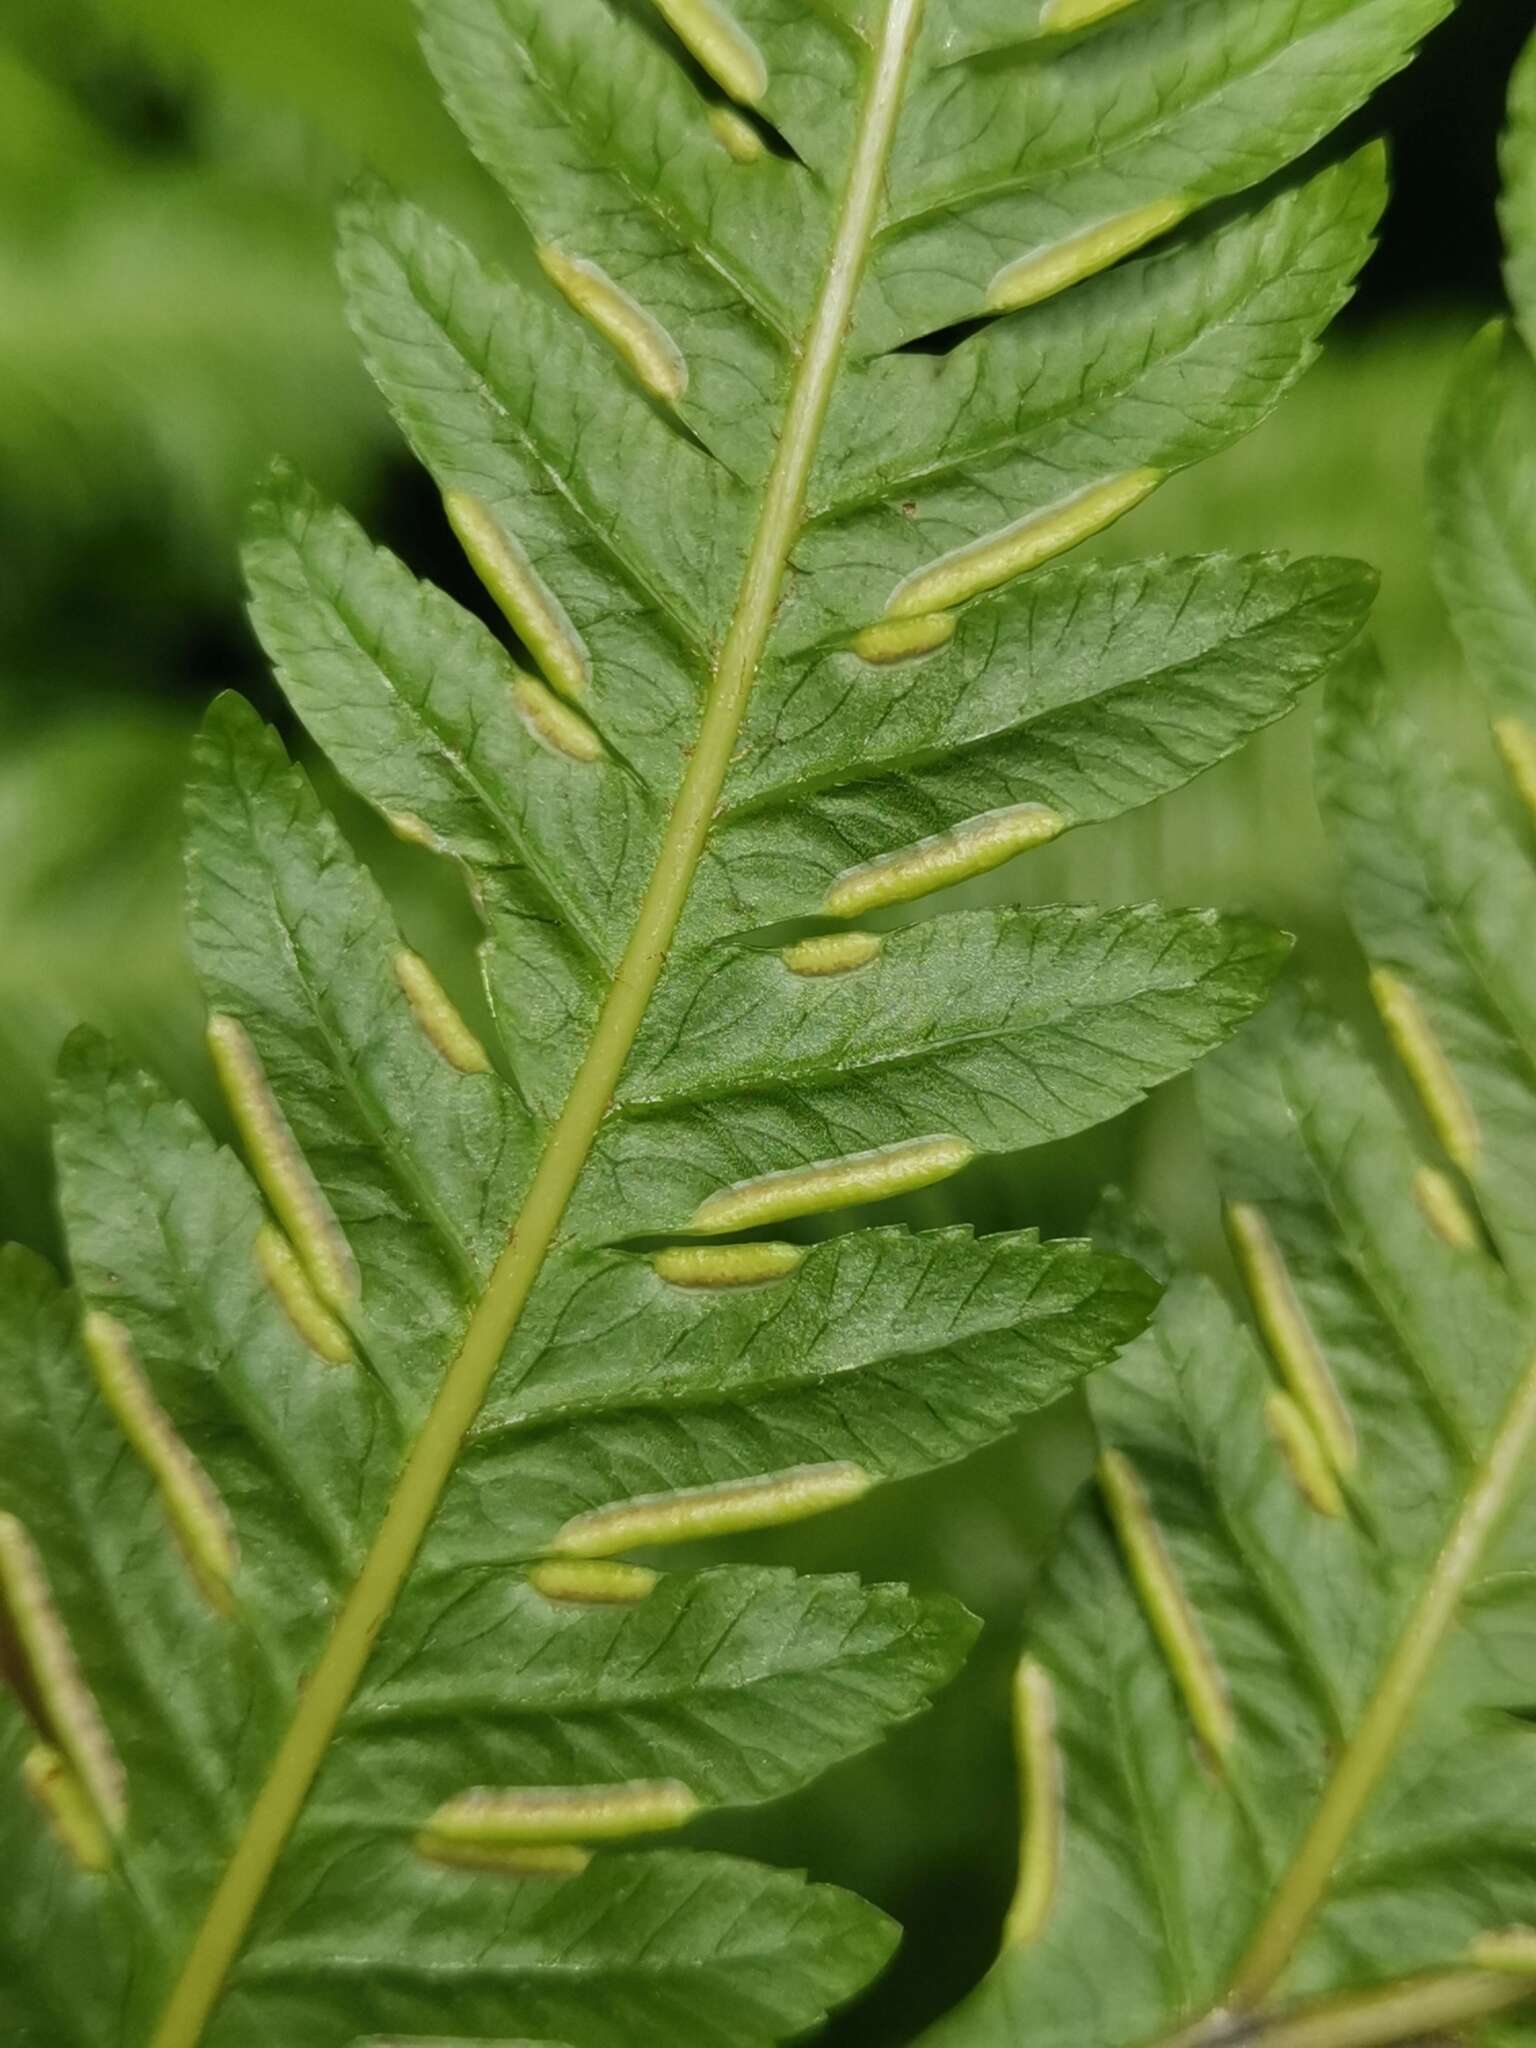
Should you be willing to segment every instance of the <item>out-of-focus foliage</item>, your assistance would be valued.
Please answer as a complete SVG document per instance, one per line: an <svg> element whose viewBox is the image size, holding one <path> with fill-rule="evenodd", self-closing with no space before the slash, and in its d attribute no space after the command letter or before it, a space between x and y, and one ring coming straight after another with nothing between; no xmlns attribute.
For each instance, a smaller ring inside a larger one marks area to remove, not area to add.
<svg viewBox="0 0 1536 2048"><path fill-rule="evenodd" d="M281 124L311 159L328 150L334 159L365 163L400 185L496 234L505 234L505 214L476 170L424 69L411 0L264 0L256 7L243 0L94 0L100 20L172 77L201 77L211 90L215 122L245 108L244 124L266 115L270 134ZM54 11L54 0L26 0L28 4Z"/></svg>
<svg viewBox="0 0 1536 2048"><path fill-rule="evenodd" d="M1121 553L1259 547L1269 532L1278 545L1363 556L1384 570L1376 627L1384 648L1457 695L1459 662L1433 597L1418 491L1431 394L1441 387L1464 330L1450 323L1425 333L1343 338L1265 429L1203 470L1204 488L1174 486L1127 522L1115 544ZM1167 898L1253 908L1279 923L1337 944L1327 856L1306 789L1309 730L1304 715L1259 736L1243 755L1147 812L1077 835L1066 847L1040 849L1020 879L1034 900ZM118 1030L121 1014L92 997L118 980L110 954L70 946L70 875L83 900L97 888L93 867L60 867L58 891L48 907L50 946L74 961L67 1000L20 987L10 1030L27 1080L8 1106L10 1142L40 1160L46 1080L67 1010ZM1030 1188L1016 1187L1013 1168L998 1176L997 1200L1023 1215L1044 1196L1054 1227L1074 1228L1115 1158L1112 1135L1050 1159ZM20 1196L12 1173L0 1181L0 1227L42 1243L49 1230L45 1206ZM167 832L175 802L170 756L158 774L140 761L126 781L130 802L158 806ZM1171 1151L1152 1160L1151 1171L1176 1179L1182 1155ZM153 1018L146 1015L140 1045L152 1042ZM16 862L0 838L0 866Z"/></svg>
<svg viewBox="0 0 1536 2048"><path fill-rule="evenodd" d="M234 526L253 471L279 448L336 493L365 503L387 433L343 325L331 254L331 201L359 163L375 166L493 247L509 220L448 123L413 43L410 0L210 0L11 0L0 24L0 721L79 715L81 762L101 759L82 686L111 692L119 735L205 621L215 628L194 656L199 695L251 674L226 624L235 613ZM1453 660L1431 605L1415 493L1427 401L1459 333L1341 340L1267 428L1203 470L1199 485L1173 484L1102 545L1116 555L1278 545L1364 556L1386 571L1377 624L1388 654L1409 650L1437 671ZM1306 791L1304 720L1292 720L1164 804L1038 853L1021 879L1034 900L1149 897L1250 906L1295 929L1329 925L1326 862ZM46 962L34 962L7 1004L14 1084L0 1123L0 1229L38 1243L53 1237L41 1157L44 1096L66 1014L121 1028L135 987L147 998L137 1046L157 1042L148 977L121 977L107 956L71 942L72 896L96 890L90 865L57 863L47 913L49 950L70 972L50 990ZM1111 1132L1038 1169L1023 1187L998 1176L998 1206L1073 1228L1124 1139ZM163 843L173 818L182 729L157 717L139 728L119 789L138 815L134 844ZM28 896L29 862L0 842L14 900ZM67 736L53 731L42 746L55 780L69 781ZM184 1086L172 1035L157 1062ZM12 738L10 771L28 772Z"/></svg>
<svg viewBox="0 0 1536 2048"><path fill-rule="evenodd" d="M0 516L35 568L57 538L152 510L203 572L230 579L230 529L255 466L279 445L338 483L352 481L378 456L384 426L343 327L331 253L330 200L360 165L375 166L478 226L491 222L480 175L453 136L411 43L407 0L268 0L261 7L151 0L13 0L0 27Z"/></svg>
<svg viewBox="0 0 1536 2048"><path fill-rule="evenodd" d="M1461 665L1430 577L1421 485L1429 425L1466 328L1454 318L1333 337L1323 362L1260 433L1194 479L1178 481L1112 538L1114 553L1257 546L1345 554L1369 560L1381 572L1382 587L1371 630L1384 657L1456 693ZM1145 891L1253 908L1294 927L1337 928L1327 847L1308 788L1311 717L1300 717L1272 731L1194 787L1075 846L1047 849L1028 865L1027 882L1033 897Z"/></svg>
<svg viewBox="0 0 1536 2048"><path fill-rule="evenodd" d="M1011 1874L1002 1784L1007 1762L1007 1669L1056 1513L1089 1469L1093 1448L1081 1410L1053 1415L967 1468L962 1486L943 1481L917 1488L899 1512L904 1565L916 1581L941 1580L991 1623L939 1718L913 1726L879 1754L823 1783L815 1797L816 1823L837 1853L817 1866L888 1904L909 1932L889 1980L825 2037L829 2048L911 2040L914 2006L937 2013L988 1965ZM1473 320L1335 335L1321 364L1265 428L1205 471L1195 489L1156 498L1115 536L1126 552L1254 545L1266 530L1281 544L1361 555L1384 572L1373 630L1397 677L1411 686L1428 753L1487 759L1484 714L1434 587L1422 482L1427 447L1446 384ZM1299 961L1339 1008L1368 1027L1357 944L1343 921L1337 867L1311 794L1313 704L1159 807L1033 855L1026 878L1034 900L1157 893L1167 899L1246 906L1301 934ZM1221 1257L1219 1211L1188 1085L1174 1084L1134 1120L998 1170L992 1187L999 1216L1053 1216L1053 1228L1080 1227L1105 1182L1126 1181L1202 1264ZM839 1560L875 1576L899 1536L873 1504L842 1519ZM723 1839L771 1858L806 1840L808 1802L790 1802ZM773 1546L771 1554L816 1569L821 1532ZM910 1531L915 1523L932 1552L926 1571Z"/></svg>
<svg viewBox="0 0 1536 2048"><path fill-rule="evenodd" d="M507 619L579 713L509 661L478 621L285 474L254 519L247 562L254 616L287 700L340 773L400 836L456 858L484 908L486 977L511 1086L416 956L281 742L241 698L216 706L198 744L188 812L189 935L243 1152L285 1233L273 1247L255 1187L162 1092L83 1033L66 1061L57 1153L84 1340L105 1397L146 1466L138 1488L105 1485L122 1445L101 1407L43 1416L84 1363L30 1365L42 1320L68 1316L41 1277L8 1292L6 1505L29 1583L51 1585L102 1731L77 1764L22 1639L30 1727L0 1733L68 1782L78 1873L62 1873L44 1825L0 1768L20 1903L0 1943L0 2029L36 2045L525 2032L631 2047L795 2039L885 1960L890 1930L849 1894L765 1874L762 1865L587 1854L803 1784L911 1712L960 1657L965 1617L931 1600L906 1609L887 1650L823 1582L807 1621L779 1607L753 1671L738 1680L718 1661L751 1635L739 1572L730 1611L694 1627L665 1601L699 1582L587 1578L551 1620L573 1561L800 1519L1009 1435L1140 1330L1146 1277L1033 1233L843 1234L807 1253L624 1243L787 1223L1070 1135L1183 1069L1261 1002L1288 949L1250 919L1155 910L976 911L773 958L752 942L781 920L853 920L1183 784L1326 674L1361 632L1376 579L1356 563L1220 557L1012 582L1261 421L1349 293L1385 199L1381 151L1369 149L1146 263L1065 289L1036 324L1006 321L942 363L889 352L887 313L943 326L959 253L975 256L959 222L918 265L877 239L876 194L918 209L940 176L971 179L979 209L998 168L941 140L955 85L904 0L852 61L814 0L795 0L787 63L746 92L800 161L707 122L680 46L651 44L621 7L442 0L433 57L485 159L539 235L582 234L583 267L656 243L674 281L667 331L621 367L562 315L389 197L343 214L349 308L370 366ZM1273 9L1275 158L1212 164L1219 197L1348 112L1444 0L1360 8L1359 78ZM1144 57L1133 29L1090 110L1095 143ZM923 609L924 690L874 679ZM1185 66L1182 140L1198 147L1211 97ZM1248 62L1243 4L1223 14L1222 60ZM1184 17L1153 16L1170 68L1184 52ZM524 153L550 107L569 152ZM606 1607L634 1605L632 1677ZM167 1540L147 1537L144 1485L160 1487ZM634 84L633 120L611 120L612 80Z"/></svg>
<svg viewBox="0 0 1536 2048"><path fill-rule="evenodd" d="M1181 1273L1148 1333L1088 1390L1101 1454L1098 1489L1074 1507L1031 1612L1018 1704L1027 1814L1022 1878L1000 1960L979 1992L922 2042L929 2048L1110 2048L1226 2039L1355 2048L1447 2038L1493 2047L1479 2021L1529 1996L1531 1977L1501 1969L1508 1929L1529 1924L1536 1904L1536 1864L1509 1817L1526 1810L1528 1669L1516 1646L1530 1641L1532 1376L1528 1309L1450 1179L1439 1177L1370 1061L1323 1011L1284 1001L1205 1067L1197 1084L1264 1344L1257 1344L1209 1278ZM1405 758L1424 754L1424 736L1368 669L1331 695L1324 793L1343 848L1355 836L1357 804L1377 815L1395 801ZM1512 841L1482 862L1484 894L1528 900L1533 873ZM1528 989L1505 997L1511 1032L1529 1024ZM1454 802L1417 821L1429 830L1460 828ZM1500 1252L1510 1240L1485 1209Z"/></svg>
<svg viewBox="0 0 1536 2048"><path fill-rule="evenodd" d="M49 1178L45 1139L46 1095L55 1050L82 1015L90 1015L152 1061L193 1072L198 1038L176 896L175 806L158 794L182 757L183 727L174 716L134 708L124 713L106 711L37 728L0 748L0 917L7 985L0 1026L0 1219L38 1220Z"/></svg>
<svg viewBox="0 0 1536 2048"><path fill-rule="evenodd" d="M95 1021L186 1091L197 1060L180 953L174 838L185 728L176 712L143 713L177 667L208 695L246 659L226 623L234 618L233 521L255 464L281 447L334 490L362 503L386 434L342 328L330 257L330 200L358 162L369 161L489 242L485 186L448 129L411 45L406 0L8 0L0 15L0 1021L0 1235L49 1244L54 1230L43 1146L47 1094L59 1042L73 1021ZM913 1987L933 2010L946 2001L924 1978L947 1968L955 1993L985 1962L987 1901L1006 1885L1001 1669L1046 1530L1088 1455L1081 1419L1060 1413L952 1477L921 1480L897 1507L867 1502L829 1531L763 1543L761 1555L882 1574L897 1548L914 1577L952 1587L987 1618L1001 1617L940 1721L909 1727L880 1756L835 1774L814 1797L718 1825L721 1844L779 1861L798 1858L897 1909L910 1928L907 1957L875 2004L838 2025L837 2042L890 2042L911 2032ZM1345 337L1263 431L1136 513L1106 552L1278 546L1364 556L1385 572L1376 629L1394 666L1409 664L1454 708L1462 679L1430 591L1419 484L1426 424L1467 320ZM1308 720L1298 716L1157 809L1039 852L1026 878L1032 897L1246 904L1303 933L1310 967L1349 962L1310 797ZM1033 1218L1053 1231L1077 1228L1102 1180L1130 1165L1124 1127L994 1170L985 1193L1000 1224ZM1183 1098L1159 1106L1138 1176L1161 1212L1204 1213ZM422 914L439 914L420 886L427 859L394 849Z"/></svg>
<svg viewBox="0 0 1536 2048"><path fill-rule="evenodd" d="M1504 216L1515 323L1490 326L1460 362L1429 470L1437 570L1447 609L1487 705L1511 787L1499 801L1488 788L1486 733L1477 777L1457 771L1411 709L1415 693L1364 659L1330 685L1319 745L1319 792L1377 1009L1418 1107L1411 1123L1352 1039L1315 1006L1285 1000L1205 1066L1198 1085L1262 1353L1205 1278L1176 1277L1150 1333L1089 1389L1102 1458L1099 1495L1075 1508L1034 1606L1018 1701L1027 1823L1021 1877L1000 1960L976 1995L925 2040L948 2048L1226 2036L1317 2043L1531 2039L1529 1970L1503 1968L1536 1913L1536 1867L1509 1817L1526 1809L1531 1564L1530 1445L1536 1409L1528 1316L1536 1267L1531 1056L1536 994L1528 941L1536 905L1529 827L1536 796L1536 374L1525 342L1536 306L1535 42L1517 75Z"/></svg>
<svg viewBox="0 0 1536 2048"><path fill-rule="evenodd" d="M0 17L0 940L4 959L0 1030L0 1233L47 1243L51 1232L43 1126L54 1055L69 1025L87 1016L185 1084L197 1058L181 963L173 841L187 723L166 695L190 637L211 626L198 694L220 683L237 602L236 526L255 471L280 447L339 489L365 492L389 445L389 429L344 326L332 252L331 204L360 166L378 166L480 233L505 232L505 213L451 128L413 45L409 0L279 0L258 7L147 0L10 0Z"/></svg>

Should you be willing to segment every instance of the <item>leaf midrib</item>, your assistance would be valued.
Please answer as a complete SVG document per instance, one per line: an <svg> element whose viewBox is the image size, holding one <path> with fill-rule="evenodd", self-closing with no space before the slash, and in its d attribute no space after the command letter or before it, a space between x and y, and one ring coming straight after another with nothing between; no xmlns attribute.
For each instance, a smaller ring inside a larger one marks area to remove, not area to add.
<svg viewBox="0 0 1536 2048"><path fill-rule="evenodd" d="M1536 1433L1536 1359L1526 1367L1428 1579L1324 1792L1316 1811L1232 1977L1223 2012L1253 2013L1275 1987L1328 1895L1340 1857L1394 1757L1400 1739L1418 1703L1425 1682L1475 1582L1492 1533L1521 1476ZM1157 2048L1180 2048L1194 2037L1183 2025L1157 2043Z"/></svg>
<svg viewBox="0 0 1536 2048"><path fill-rule="evenodd" d="M370 1656L373 1644L405 1580L559 1227L659 979L708 836L774 618L790 554L804 522L806 496L856 297L882 204L885 177L924 0L890 0L872 71L837 228L804 354L794 382L760 520L692 754L637 921L569 1097L551 1133L522 1210L386 1511L372 1549L317 1665L153 2034L150 2048L196 2048Z"/></svg>

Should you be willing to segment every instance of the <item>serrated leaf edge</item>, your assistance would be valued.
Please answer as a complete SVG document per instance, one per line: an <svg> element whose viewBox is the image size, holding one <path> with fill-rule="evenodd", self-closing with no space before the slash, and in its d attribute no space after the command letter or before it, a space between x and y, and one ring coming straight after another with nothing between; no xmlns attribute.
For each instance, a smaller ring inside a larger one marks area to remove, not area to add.
<svg viewBox="0 0 1536 2048"><path fill-rule="evenodd" d="M151 2039L151 2048L195 2048L368 1659L374 1638L407 1575L575 1188L663 967L712 824L752 687L766 646L840 361L840 352L881 205L885 175L921 15L922 0L892 0L877 49L837 229L807 343L795 378L761 516L692 756L635 924L581 1068L548 1140L519 1217L418 1439L367 1559L308 1686Z"/></svg>

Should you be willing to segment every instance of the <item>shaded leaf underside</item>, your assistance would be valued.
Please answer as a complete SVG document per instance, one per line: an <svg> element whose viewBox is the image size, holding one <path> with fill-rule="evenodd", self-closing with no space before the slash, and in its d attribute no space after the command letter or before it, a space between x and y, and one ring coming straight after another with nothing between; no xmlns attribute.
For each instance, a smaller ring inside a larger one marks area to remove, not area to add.
<svg viewBox="0 0 1536 2048"><path fill-rule="evenodd" d="M1198 2040L1203 2015L1254 2014L1255 2040L1386 2043L1477 2020L1524 1997L1523 1978L1479 1966L1536 1913L1536 1865L1522 1818L1530 1795L1532 1504L1528 1478L1536 1409L1530 1311L1520 1289L1531 1201L1501 1169L1503 1117L1476 1048L1529 1029L1536 1007L1504 976L1496 1012L1457 1008L1463 986L1437 988L1435 1014L1460 1018L1442 1048L1478 1106L1487 1149L1467 1164L1477 1200L1409 1127L1375 1072L1339 1027L1298 1003L1283 1003L1204 1068L1201 1098L1261 1339L1257 1342L1208 1280L1176 1275L1150 1331L1092 1385L1106 1492L1074 1513L1031 1623L1029 1659L1053 1698L1054 1726L1026 1740L1026 1841L1051 1847L1047 1893L978 1995L932 2035L935 2045ZM1462 835L1456 791L1375 674L1365 670L1336 692L1326 733L1324 793L1354 877L1368 943L1426 989L1425 962L1489 942L1499 897L1530 892L1529 856L1480 817ZM1152 1263L1159 1249L1125 1224L1121 1242Z"/></svg>
<svg viewBox="0 0 1536 2048"><path fill-rule="evenodd" d="M257 627L313 738L401 836L457 861L484 921L493 1043L474 1035L277 739L242 705L216 706L200 746L188 826L192 938L246 1165L97 1042L67 1058L59 1146L76 1295L8 1253L0 1380L0 1649L21 1682L0 1704L0 1823L25 1905L0 1926L0 2026L17 2043L167 2048L405 2037L766 2044L800 2033L876 1971L892 1941L881 1915L828 1888L717 1856L585 1849L790 1789L917 1709L964 1654L973 1624L945 1599L731 1565L655 1579L608 1556L806 1513L976 1449L1114 1354L1147 1320L1151 1287L1126 1261L1019 1235L856 1233L799 1253L706 1248L720 1236L904 1190L1115 1114L1219 1041L1263 999L1282 948L1246 921L1145 909L965 912L878 935L863 920L1179 785L1287 708L1359 632L1372 585L1354 564L1223 558L1115 570L1043 566L1171 475L1254 426L1306 365L1370 245L1382 174L1370 152L1116 268L1116 258L1287 165L1402 61L1440 7L1425 0L1168 6L1014 50L982 6L740 0L720 42L714 4L438 0L428 42L455 111L533 230L559 298L517 284L390 194L364 194L343 221L343 271L368 361L516 637L510 646L284 474L256 516L249 565ZM1062 109L1020 154L999 115L1029 85ZM1038 298L935 355L895 344ZM623 1247L638 1236L688 1241L706 1262L680 1267Z"/></svg>
<svg viewBox="0 0 1536 2048"><path fill-rule="evenodd" d="M1529 2041L1536 1865L1526 1818L1533 1792L1536 1370L1531 1318L1536 1010L1528 941L1536 900L1529 832L1536 795L1536 685L1530 495L1536 471L1536 382L1519 332L1493 328L1468 351L1437 439L1431 474L1440 578L1490 708L1511 789L1500 797L1447 765L1394 686L1363 659L1333 685L1320 733L1319 786L1382 1021L1409 1088L1392 1094L1349 1035L1301 1000L1280 1005L1206 1065L1200 1091L1256 1332L1209 1281L1177 1273L1150 1329L1090 1390L1104 1453L1100 1486L1072 1517L1034 1620L1020 1688L1020 1748L1027 1804L1023 1871L1005 1956L973 2000L927 2038L951 2048L1063 2042L1191 2044L1234 2037L1289 2048L1353 2048L1442 2037L1488 2044ZM1528 55L1516 81L1505 215L1517 312L1529 314L1533 148ZM1152 1264L1160 1248L1122 1217L1119 1241Z"/></svg>

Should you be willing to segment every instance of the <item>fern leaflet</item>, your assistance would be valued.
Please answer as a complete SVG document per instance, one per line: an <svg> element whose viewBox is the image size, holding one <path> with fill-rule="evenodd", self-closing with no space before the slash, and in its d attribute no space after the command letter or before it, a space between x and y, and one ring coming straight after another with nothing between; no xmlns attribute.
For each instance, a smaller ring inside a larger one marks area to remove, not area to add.
<svg viewBox="0 0 1536 2048"><path fill-rule="evenodd" d="M1166 2048L1378 2048L1411 2041L1528 2042L1536 1947L1536 1862L1524 1816L1530 1806L1536 1365L1532 1361L1536 995L1528 948L1536 886L1528 839L1484 789L1447 767L1377 665L1361 660L1333 685L1321 736L1320 786L1384 1028L1423 1114L1416 1129L1351 1036L1305 1001L1282 1001L1205 1067L1199 1085L1253 1321L1245 1327L1210 1280L1176 1274L1152 1327L1089 1392L1103 1448L1097 1493L1074 1513L1035 1619L1019 1683L1019 1743L1027 1805L1023 1867L1003 1958L972 2000L928 2037L937 2048L1161 2043ZM1432 466L1444 590L1491 702L1514 793L1531 804L1530 734L1536 709L1529 510L1536 460L1531 361L1519 336L1498 328L1476 342L1459 377ZM1536 164L1528 54L1516 87L1508 220L1517 305L1533 244L1517 195ZM1120 1241L1155 1263L1159 1247L1123 1218Z"/></svg>
<svg viewBox="0 0 1536 2048"><path fill-rule="evenodd" d="M1262 1000L1284 948L1248 922L1157 910L975 910L895 925L885 913L1182 784L1286 709L1359 632L1372 586L1355 564L1224 559L1080 569L1053 560L1260 420L1305 366L1367 253L1383 190L1376 151L1207 217L1293 162L1407 57L1443 0L1188 0L1096 24L1059 3L1000 33L995 8L943 0L431 0L428 45L455 112L532 230L551 290L520 285L386 190L359 193L342 220L343 269L363 350L516 644L513 648L280 470L253 523L254 617L291 701L320 747L401 836L458 863L484 921L492 1035L458 1010L276 738L238 701L214 707L199 747L189 818L190 930L244 1164L99 1043L74 1045L61 1092L59 1145L77 1299L26 1258L7 1259L0 1554L7 1669L0 1804L22 1909L6 1918L0 2016L17 2042L146 2048L528 2036L584 2048L686 2039L749 2048L800 2032L879 1968L892 1931L855 1899L723 1857L620 1846L797 1784L916 1709L962 1655L972 1624L945 1600L734 1566L662 1576L627 1554L818 1512L977 1447L1102 1363L1144 1325L1152 1288L1136 1267L1077 1245L879 1230L807 1245L742 1234L935 1184L977 1155L1059 1138L1124 1108L1219 1041ZM1042 93L1062 117L1016 129L1009 110Z"/></svg>

